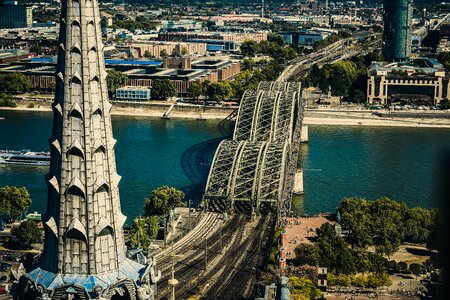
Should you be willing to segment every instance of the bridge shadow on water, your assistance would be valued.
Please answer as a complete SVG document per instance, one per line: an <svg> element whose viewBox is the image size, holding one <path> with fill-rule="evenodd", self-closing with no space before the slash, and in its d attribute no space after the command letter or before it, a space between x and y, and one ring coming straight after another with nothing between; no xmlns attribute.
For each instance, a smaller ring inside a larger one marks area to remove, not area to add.
<svg viewBox="0 0 450 300"><path fill-rule="evenodd" d="M231 139L233 130L234 123L229 121L224 120L219 123L218 128L222 136L218 138L210 139L194 145L189 148L182 154L181 161L181 166L187 178L190 180L191 184L180 189L185 193L185 200L191 199L193 207L198 205L204 192L207 180L216 149L222 140L227 139Z"/></svg>

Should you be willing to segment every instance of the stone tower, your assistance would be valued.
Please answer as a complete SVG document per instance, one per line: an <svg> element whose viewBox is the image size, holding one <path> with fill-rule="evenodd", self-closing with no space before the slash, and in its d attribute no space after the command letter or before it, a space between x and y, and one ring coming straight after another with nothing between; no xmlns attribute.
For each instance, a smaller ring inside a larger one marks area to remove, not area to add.
<svg viewBox="0 0 450 300"><path fill-rule="evenodd" d="M142 255L139 263L127 258L122 227L127 219L121 212L118 186L120 178L116 171L116 167L110 113L111 105L108 100L108 95L100 26L100 16L97 0L63 0L61 4L61 12L56 92L53 108L53 133L50 140L51 154L51 162L50 171L46 179L48 186L48 202L46 215L43 221L45 228L45 240L41 266L21 278L17 294L19 299L95 299L152 299L160 274L156 272L154 261L147 262Z"/></svg>

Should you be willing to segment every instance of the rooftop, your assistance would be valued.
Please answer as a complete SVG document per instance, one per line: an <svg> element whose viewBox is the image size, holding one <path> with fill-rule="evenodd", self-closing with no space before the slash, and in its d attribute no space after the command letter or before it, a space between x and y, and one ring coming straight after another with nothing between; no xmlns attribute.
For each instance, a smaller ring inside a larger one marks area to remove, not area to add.
<svg viewBox="0 0 450 300"><path fill-rule="evenodd" d="M392 75L397 74L401 75L404 73L409 73L409 75L415 74L416 75L445 75L447 72L442 64L437 60L433 58L416 58L411 60L408 62L372 62L372 63L368 71L370 74L376 73L381 75L383 73L386 75Z"/></svg>

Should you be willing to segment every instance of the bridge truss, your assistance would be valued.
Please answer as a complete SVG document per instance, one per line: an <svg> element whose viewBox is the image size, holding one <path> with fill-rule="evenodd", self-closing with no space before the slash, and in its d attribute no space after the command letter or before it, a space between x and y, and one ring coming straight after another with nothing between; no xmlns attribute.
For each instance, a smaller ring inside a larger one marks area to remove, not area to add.
<svg viewBox="0 0 450 300"><path fill-rule="evenodd" d="M280 213L284 211L286 206L289 211L292 194L293 177L297 164L299 142L304 106L301 100L301 83L283 82L261 82L257 91L248 90L243 94L237 116L233 140L225 140L221 142L213 159L204 195L204 201L208 209L222 211L259 211L262 207L281 208Z"/></svg>

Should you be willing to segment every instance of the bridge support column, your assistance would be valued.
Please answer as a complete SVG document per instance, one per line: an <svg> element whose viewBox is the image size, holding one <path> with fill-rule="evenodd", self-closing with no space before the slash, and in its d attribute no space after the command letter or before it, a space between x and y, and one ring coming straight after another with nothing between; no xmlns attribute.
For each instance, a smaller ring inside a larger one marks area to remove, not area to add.
<svg viewBox="0 0 450 300"><path fill-rule="evenodd" d="M307 125L303 125L301 129L301 133L300 140L301 143L307 143L309 140L308 127Z"/></svg>
<svg viewBox="0 0 450 300"><path fill-rule="evenodd" d="M293 193L297 195L305 194L304 193L303 178L303 170L301 169L297 169L295 173L294 180Z"/></svg>

